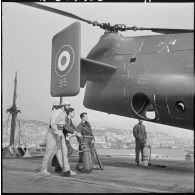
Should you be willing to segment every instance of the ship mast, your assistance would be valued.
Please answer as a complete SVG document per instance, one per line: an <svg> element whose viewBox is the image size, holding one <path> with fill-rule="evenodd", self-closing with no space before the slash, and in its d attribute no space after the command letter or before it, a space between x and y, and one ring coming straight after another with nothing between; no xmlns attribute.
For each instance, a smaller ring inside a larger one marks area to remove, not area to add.
<svg viewBox="0 0 195 195"><path fill-rule="evenodd" d="M6 113L7 112L9 112L11 115L12 116L11 121L11 125L10 140L10 146L13 145L14 145L15 132L16 126L16 118L19 111L21 114L21 111L17 109L16 103L16 99L17 95L16 95L17 79L17 71L15 75L14 86L13 102L13 106L12 104L11 108L7 109Z"/></svg>

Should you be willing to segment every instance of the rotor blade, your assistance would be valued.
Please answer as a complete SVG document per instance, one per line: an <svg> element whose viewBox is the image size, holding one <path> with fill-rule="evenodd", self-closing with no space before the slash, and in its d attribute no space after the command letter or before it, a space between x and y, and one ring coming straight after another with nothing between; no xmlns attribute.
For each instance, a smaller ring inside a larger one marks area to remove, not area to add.
<svg viewBox="0 0 195 195"><path fill-rule="evenodd" d="M177 29L161 28L152 28L138 27L135 26L131 27L127 27L127 30L135 30L133 31L142 30L149 30L153 32L166 34L177 33L183 33L194 32L194 30L190 29Z"/></svg>
<svg viewBox="0 0 195 195"><path fill-rule="evenodd" d="M88 23L92 23L92 21L88 20L86 20L75 15L71 13L60 10L50 7L36 3L28 2L30 3L24 2L15 2L17 3L32 7L47 11L55 13L61 15L68 17L73 18L77 20L83 21Z"/></svg>
<svg viewBox="0 0 195 195"><path fill-rule="evenodd" d="M93 24L95 26L101 26L102 24L97 23L99 22L93 22L89 20L84 19L71 13L60 10L50 7L36 3L30 2L29 3L25 2L15 2L18 3L28 6L43 10L51 12L64 16L76 19L77 20L78 20L89 23L89 24ZM165 34L178 33L183 33L194 32L194 30L188 29L178 29L160 28L150 28L138 27L134 26L132 27L128 27L122 30L122 31L129 30L137 31L138 30L151 30L153 32L161 33ZM106 29L107 27L106 25L103 29ZM107 26L109 27L111 26Z"/></svg>
<svg viewBox="0 0 195 195"><path fill-rule="evenodd" d="M166 33L171 33L175 34L176 33L185 33L194 32L194 30L188 29L168 29L164 28L166 29L160 28L151 28L151 31L154 32L168 34Z"/></svg>

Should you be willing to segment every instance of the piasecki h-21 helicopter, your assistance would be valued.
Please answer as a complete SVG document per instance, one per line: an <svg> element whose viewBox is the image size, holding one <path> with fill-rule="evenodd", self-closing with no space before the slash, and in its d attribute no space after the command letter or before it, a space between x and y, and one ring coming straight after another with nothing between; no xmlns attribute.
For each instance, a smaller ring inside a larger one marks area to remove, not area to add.
<svg viewBox="0 0 195 195"><path fill-rule="evenodd" d="M106 112L106 113L119 115L153 122L193 130L194 106L194 91L193 56L194 52L193 43L193 36L194 30L186 29L145 28L134 27L128 27L122 24L110 25L110 23L99 23L95 21L86 20L73 14L36 3L22 3L22 4L76 19L99 27L105 31L98 42L89 53L86 58L81 58L80 54L81 48L81 31L80 23L76 22L61 31L53 37L52 42L51 84L50 92L52 97L70 96L74 96L78 94L81 87L86 86L84 101L84 106L90 109ZM157 35L128 37L122 35L119 31L126 31L129 30L150 30L153 32L162 33Z"/></svg>

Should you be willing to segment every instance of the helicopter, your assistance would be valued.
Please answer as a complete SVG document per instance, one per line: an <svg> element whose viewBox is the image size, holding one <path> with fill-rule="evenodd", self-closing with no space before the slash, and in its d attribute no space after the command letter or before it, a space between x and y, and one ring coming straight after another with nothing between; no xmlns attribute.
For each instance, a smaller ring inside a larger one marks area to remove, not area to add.
<svg viewBox="0 0 195 195"><path fill-rule="evenodd" d="M85 59L80 56L81 50L81 26L79 22L75 22L55 35L52 40L52 53L50 93L52 97L75 96L79 93L80 89L86 86L85 95L83 104L87 108L108 113L152 122L162 124L193 130L194 106L193 99L194 95L193 52L193 36L194 30L187 29L149 28L135 26L129 27L123 24L100 23L96 21L87 20L70 13L43 5L35 3L28 3L20 2L20 4L51 12L85 22L91 25L99 27L104 30L104 34L100 38L99 42L95 45ZM160 33L160 35L125 37L120 32L130 30L137 31L149 30L153 32Z"/></svg>

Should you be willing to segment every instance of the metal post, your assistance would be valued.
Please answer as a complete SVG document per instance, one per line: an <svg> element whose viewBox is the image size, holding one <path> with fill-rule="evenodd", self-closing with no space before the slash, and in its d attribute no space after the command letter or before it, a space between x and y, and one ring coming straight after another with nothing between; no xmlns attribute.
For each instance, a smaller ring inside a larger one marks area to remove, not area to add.
<svg viewBox="0 0 195 195"><path fill-rule="evenodd" d="M14 83L15 83L14 86L14 91L13 100L13 104L11 108L7 109L6 113L7 112L9 112L12 116L11 124L10 139L10 146L13 145L14 145L15 132L16 124L16 117L19 111L20 113L20 110L17 110L16 103L16 99L17 95L16 94L17 78L17 71L16 73Z"/></svg>
<svg viewBox="0 0 195 195"><path fill-rule="evenodd" d="M64 154L62 142L62 137L60 137L60 143L62 156L62 167L63 171L65 171L64 158ZM62 98L64 97L60 97L60 101L59 104L61 107L62 102ZM64 120L65 120L65 119L64 118Z"/></svg>

